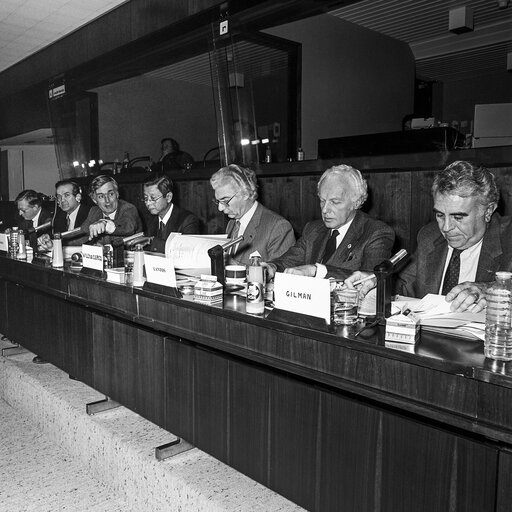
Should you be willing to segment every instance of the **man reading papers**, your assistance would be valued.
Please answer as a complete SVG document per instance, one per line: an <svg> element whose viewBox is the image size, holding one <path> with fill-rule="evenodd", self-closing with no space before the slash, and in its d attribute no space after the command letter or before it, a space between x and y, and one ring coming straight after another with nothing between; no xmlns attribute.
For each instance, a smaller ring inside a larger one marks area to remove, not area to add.
<svg viewBox="0 0 512 512"><path fill-rule="evenodd" d="M452 302L451 310L459 312L473 306L472 311L481 311L486 305L484 293L488 283L494 279L494 273L499 270L512 271L512 219L495 213L499 196L494 176L486 168L463 161L456 161L436 174L432 188L436 221L425 226L419 231L417 249L409 263L398 276L396 292L404 295L421 298L428 293L446 295L446 301ZM344 282L349 286L369 274L357 271ZM361 290L364 295L376 285L374 279L361 283Z"/></svg>
<svg viewBox="0 0 512 512"><path fill-rule="evenodd" d="M367 198L367 184L357 169L346 165L337 165L325 171L318 182L317 190L321 208L322 220L311 221L305 226L302 236L283 256L268 262L268 277L272 278L277 270L310 277L332 277L343 279L347 277L354 271L360 269L371 271L379 263L390 256L394 240L394 231L383 222L372 218L359 210Z"/></svg>
<svg viewBox="0 0 512 512"><path fill-rule="evenodd" d="M219 210L230 218L226 230L229 238L235 238L240 235L244 235L244 240L237 245L230 253L230 262L246 265L250 265L250 255L257 250L264 261L279 257L296 241L291 224L281 216L265 207L257 201L257 185L255 173L251 170L232 164L222 168L211 176L210 182L215 194L214 202Z"/></svg>

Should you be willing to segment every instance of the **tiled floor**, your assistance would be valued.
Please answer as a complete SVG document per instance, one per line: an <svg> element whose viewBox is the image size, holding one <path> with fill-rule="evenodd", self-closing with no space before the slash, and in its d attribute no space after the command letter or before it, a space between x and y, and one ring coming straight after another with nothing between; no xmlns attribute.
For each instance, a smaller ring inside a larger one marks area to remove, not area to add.
<svg viewBox="0 0 512 512"><path fill-rule="evenodd" d="M0 511L5 512L53 512L60 511L81 512L123 512L131 509L118 495L114 495L104 484L94 479L85 467L75 460L61 447L52 442L46 435L4 401L0 399Z"/></svg>

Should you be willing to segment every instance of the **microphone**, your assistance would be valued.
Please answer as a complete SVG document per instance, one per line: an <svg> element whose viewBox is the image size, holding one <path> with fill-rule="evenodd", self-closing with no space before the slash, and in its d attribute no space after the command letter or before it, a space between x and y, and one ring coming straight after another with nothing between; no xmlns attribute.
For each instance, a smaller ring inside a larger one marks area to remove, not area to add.
<svg viewBox="0 0 512 512"><path fill-rule="evenodd" d="M81 227L80 227L69 230L61 233L61 239L68 238L73 238L81 234L83 234L85 233Z"/></svg>
<svg viewBox="0 0 512 512"><path fill-rule="evenodd" d="M399 251L388 260L384 260L381 264L377 265L376 269L379 268L379 270L386 270L389 272L393 270L397 263L407 256L408 252L404 249L402 249ZM351 285L356 286L360 284L376 277L375 273L371 273L371 274L362 279L356 281Z"/></svg>
<svg viewBox="0 0 512 512"><path fill-rule="evenodd" d="M223 250L224 251L244 240L244 236L242 235L241 235L236 238L231 240L225 244L221 246Z"/></svg>
<svg viewBox="0 0 512 512"><path fill-rule="evenodd" d="M52 227L52 221L47 221L47 222L37 226L38 227L32 227L27 229L26 232L29 234L38 232Z"/></svg>

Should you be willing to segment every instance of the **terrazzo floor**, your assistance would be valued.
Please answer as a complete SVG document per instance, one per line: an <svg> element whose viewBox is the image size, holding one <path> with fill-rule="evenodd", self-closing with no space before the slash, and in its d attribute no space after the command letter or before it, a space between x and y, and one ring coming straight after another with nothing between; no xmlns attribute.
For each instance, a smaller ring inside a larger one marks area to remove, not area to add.
<svg viewBox="0 0 512 512"><path fill-rule="evenodd" d="M176 439L173 435L122 406L91 417L85 413L85 404L105 397L82 382L69 379L68 375L51 364L38 365L31 362L34 354L26 352L5 358L0 356L0 512L83 512L100 512L120 511L147 512L297 512L304 509L196 448L159 463L154 456L154 447ZM0 341L0 347L9 346L8 342Z"/></svg>
<svg viewBox="0 0 512 512"><path fill-rule="evenodd" d="M53 442L30 422L4 401L0 400L0 512L54 512L59 511L86 512L118 512L130 510L126 502L110 490L102 483L92 478L87 469L71 457L64 449Z"/></svg>

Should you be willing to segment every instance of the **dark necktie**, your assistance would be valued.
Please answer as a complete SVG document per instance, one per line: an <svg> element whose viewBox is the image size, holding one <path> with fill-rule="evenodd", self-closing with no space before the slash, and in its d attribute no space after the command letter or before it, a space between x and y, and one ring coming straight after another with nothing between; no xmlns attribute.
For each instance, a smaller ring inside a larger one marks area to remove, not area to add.
<svg viewBox="0 0 512 512"><path fill-rule="evenodd" d="M68 231L70 227L70 216L68 215L66 215L66 219L67 229Z"/></svg>
<svg viewBox="0 0 512 512"><path fill-rule="evenodd" d="M336 230L333 230L326 244L325 251L321 261L321 263L325 264L332 256L336 250L336 239L339 234L339 231L335 229Z"/></svg>
<svg viewBox="0 0 512 512"><path fill-rule="evenodd" d="M159 222L159 225L156 237L163 240L164 239L165 239L165 225L161 219Z"/></svg>
<svg viewBox="0 0 512 512"><path fill-rule="evenodd" d="M460 267L460 255L462 251L454 248L446 271L442 289L442 295L446 295L451 289L457 285L459 281Z"/></svg>
<svg viewBox="0 0 512 512"><path fill-rule="evenodd" d="M228 238L233 239L235 239L238 235L240 227L240 223L237 219L232 227L232 229L228 235ZM233 254L237 251L236 250L238 244L233 245L229 250L229 254Z"/></svg>

